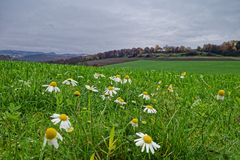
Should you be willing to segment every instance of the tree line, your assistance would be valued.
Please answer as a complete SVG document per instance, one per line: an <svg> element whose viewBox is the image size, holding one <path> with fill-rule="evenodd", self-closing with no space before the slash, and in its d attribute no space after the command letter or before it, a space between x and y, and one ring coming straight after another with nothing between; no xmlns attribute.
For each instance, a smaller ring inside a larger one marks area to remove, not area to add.
<svg viewBox="0 0 240 160"><path fill-rule="evenodd" d="M114 50L103 52L101 52L93 55L81 56L72 58L65 60L60 60L53 62L56 63L75 64L87 61L111 58L126 57L130 58L135 57L150 57L171 56L215 56L219 55L226 56L240 56L240 41L234 40L226 42L225 42L220 45L210 44L205 44L201 47L199 46L195 49L190 48L192 47L178 46L169 46L167 45L163 47L158 46L160 45L155 45L155 47L150 47L140 48L142 47L127 49Z"/></svg>

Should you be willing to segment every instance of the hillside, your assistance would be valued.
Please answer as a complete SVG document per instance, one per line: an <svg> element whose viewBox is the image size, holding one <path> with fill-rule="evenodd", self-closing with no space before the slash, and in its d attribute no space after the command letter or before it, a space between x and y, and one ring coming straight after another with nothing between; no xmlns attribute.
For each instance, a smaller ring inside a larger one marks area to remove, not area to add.
<svg viewBox="0 0 240 160"><path fill-rule="evenodd" d="M0 55L7 56L11 57L11 59L25 61L45 62L52 61L56 61L62 59L71 59L69 58L80 56L76 54L57 54L53 52L46 53L42 52L23 51L13 50L0 50Z"/></svg>
<svg viewBox="0 0 240 160"><path fill-rule="evenodd" d="M10 60L13 59L9 56L5 55L0 55L0 60Z"/></svg>

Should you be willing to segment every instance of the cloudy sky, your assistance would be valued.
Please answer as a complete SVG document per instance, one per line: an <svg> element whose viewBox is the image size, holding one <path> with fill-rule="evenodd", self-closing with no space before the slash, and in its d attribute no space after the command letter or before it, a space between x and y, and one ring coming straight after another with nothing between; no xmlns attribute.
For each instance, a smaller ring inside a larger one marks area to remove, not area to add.
<svg viewBox="0 0 240 160"><path fill-rule="evenodd" d="M219 44L224 41L235 39L240 39L240 0L0 0L0 49L10 49L19 50L38 51L64 53L93 53L115 49L138 47L153 46L158 43L160 46L169 45L182 45L194 47L208 43L212 43Z"/></svg>

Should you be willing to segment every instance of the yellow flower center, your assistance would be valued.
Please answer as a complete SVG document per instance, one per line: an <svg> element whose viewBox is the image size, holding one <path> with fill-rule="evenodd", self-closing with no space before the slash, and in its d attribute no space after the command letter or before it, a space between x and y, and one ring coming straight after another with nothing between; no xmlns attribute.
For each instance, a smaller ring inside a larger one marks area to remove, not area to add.
<svg viewBox="0 0 240 160"><path fill-rule="evenodd" d="M57 135L57 131L53 128L48 128L46 131L46 138L49 139L54 139Z"/></svg>
<svg viewBox="0 0 240 160"><path fill-rule="evenodd" d="M132 121L132 123L136 123L134 124L138 123L138 119L137 118L133 118Z"/></svg>
<svg viewBox="0 0 240 160"><path fill-rule="evenodd" d="M59 116L60 120L65 121L67 120L67 115L66 114L62 114Z"/></svg>
<svg viewBox="0 0 240 160"><path fill-rule="evenodd" d="M74 96L80 96L80 92L79 91L75 91L74 94Z"/></svg>
<svg viewBox="0 0 240 160"><path fill-rule="evenodd" d="M126 74L125 79L128 79L131 78L127 75Z"/></svg>
<svg viewBox="0 0 240 160"><path fill-rule="evenodd" d="M153 108L151 105L147 105L146 108L150 109L154 109Z"/></svg>
<svg viewBox="0 0 240 160"><path fill-rule="evenodd" d="M50 83L50 86L55 87L57 86L57 83L54 81Z"/></svg>
<svg viewBox="0 0 240 160"><path fill-rule="evenodd" d="M144 91L146 92L143 92L144 95L148 95L148 92Z"/></svg>
<svg viewBox="0 0 240 160"><path fill-rule="evenodd" d="M114 90L114 87L110 86L109 85L108 90Z"/></svg>
<svg viewBox="0 0 240 160"><path fill-rule="evenodd" d="M75 129L72 127L69 128L65 131L70 132L71 132Z"/></svg>
<svg viewBox="0 0 240 160"><path fill-rule="evenodd" d="M146 124L148 123L144 120L140 122L142 122L142 124Z"/></svg>
<svg viewBox="0 0 240 160"><path fill-rule="evenodd" d="M150 136L146 135L144 136L143 137L144 142L149 144L152 143L152 138Z"/></svg>
<svg viewBox="0 0 240 160"><path fill-rule="evenodd" d="M119 97L118 96L117 100L121 100L123 98Z"/></svg>
<svg viewBox="0 0 240 160"><path fill-rule="evenodd" d="M180 74L183 76L186 76L186 72L184 72Z"/></svg>
<svg viewBox="0 0 240 160"><path fill-rule="evenodd" d="M121 97L118 97L117 100L121 102L125 102L124 101Z"/></svg>
<svg viewBox="0 0 240 160"><path fill-rule="evenodd" d="M224 96L225 92L224 90L219 90L218 93L219 94L217 95Z"/></svg>
<svg viewBox="0 0 240 160"><path fill-rule="evenodd" d="M116 75L116 78L121 78L121 76L120 75Z"/></svg>

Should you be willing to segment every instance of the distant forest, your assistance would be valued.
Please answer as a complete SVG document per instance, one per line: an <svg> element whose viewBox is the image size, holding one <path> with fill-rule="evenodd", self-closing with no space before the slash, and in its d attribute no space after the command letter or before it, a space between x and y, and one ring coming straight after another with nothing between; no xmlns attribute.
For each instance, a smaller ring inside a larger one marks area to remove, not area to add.
<svg viewBox="0 0 240 160"><path fill-rule="evenodd" d="M130 58L137 57L153 57L151 58L174 56L172 57L187 56L240 56L240 41L234 40L226 42L225 42L220 45L210 44L205 44L201 47L199 46L195 49L189 48L191 47L179 46L171 46L165 45L167 46L162 47L158 45L155 45L155 47L135 48L129 49L113 50L99 53L92 55L81 56L63 60L54 61L54 63L76 64L79 63L87 61L103 59L111 58L126 57Z"/></svg>

